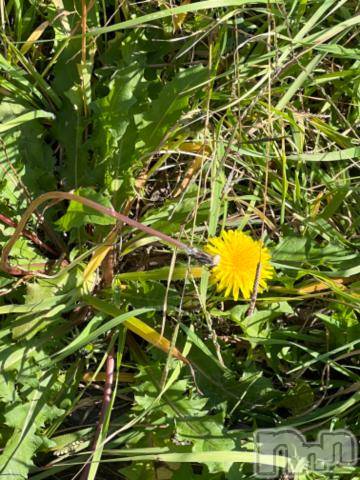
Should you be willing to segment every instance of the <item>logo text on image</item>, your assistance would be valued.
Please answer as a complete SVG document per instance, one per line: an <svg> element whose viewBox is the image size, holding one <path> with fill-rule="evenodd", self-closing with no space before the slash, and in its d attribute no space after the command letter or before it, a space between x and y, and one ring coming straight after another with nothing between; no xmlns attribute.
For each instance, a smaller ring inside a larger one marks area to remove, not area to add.
<svg viewBox="0 0 360 480"><path fill-rule="evenodd" d="M302 433L296 429L290 428L280 428L278 429L258 429L254 435L256 454L255 474L259 478L270 479L278 477L280 469L276 461L276 457L283 456L287 457L286 469L293 473L301 473L305 471L315 471L323 473L331 470L335 465L348 466L356 464L358 455L358 450L357 441L354 435L346 429L340 429L332 431L326 430L320 431L315 442L308 442ZM267 459L261 457L267 455Z"/></svg>

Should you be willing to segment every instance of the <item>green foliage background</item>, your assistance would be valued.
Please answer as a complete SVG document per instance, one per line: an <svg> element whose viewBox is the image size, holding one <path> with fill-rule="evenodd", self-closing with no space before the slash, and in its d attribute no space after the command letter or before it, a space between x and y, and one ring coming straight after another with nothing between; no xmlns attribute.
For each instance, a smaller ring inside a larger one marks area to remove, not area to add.
<svg viewBox="0 0 360 480"><path fill-rule="evenodd" d="M225 299L212 287L207 270L138 231L123 226L116 239L112 283L104 281L104 266L84 280L84 270L97 246L105 244L114 220L73 203L56 203L32 216L27 228L54 251L37 246L28 234L17 241L11 253L11 264L27 269L46 267L47 277L0 275L0 449L0 477L8 480L74 478L79 471L82 478L169 479L253 479L253 432L258 428L295 426L314 441L319 430L345 428L359 434L359 231L360 5L356 0L194 1L151 0L147 2L11 0L1 4L0 89L0 246L9 240L24 211L31 201L48 190L73 191L136 218L145 224L200 247L224 228L240 228L259 238L263 222L277 274L264 294L259 296L253 316L247 317L248 302ZM130 311L171 341L191 363L192 369L129 332L124 325ZM115 377L109 409L93 455L91 450L102 401L103 382L99 378L110 352L115 352ZM338 467L330 475L305 470L298 479L360 478L357 466Z"/></svg>

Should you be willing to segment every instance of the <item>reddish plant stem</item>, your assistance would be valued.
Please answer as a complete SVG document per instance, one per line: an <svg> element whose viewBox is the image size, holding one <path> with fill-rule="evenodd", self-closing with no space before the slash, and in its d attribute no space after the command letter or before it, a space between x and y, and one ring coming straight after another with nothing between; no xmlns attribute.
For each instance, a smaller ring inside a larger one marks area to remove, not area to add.
<svg viewBox="0 0 360 480"><path fill-rule="evenodd" d="M115 361L114 354L114 349L112 348L107 357L106 364L106 370L105 374L106 376L104 388L103 393L102 405L100 415L92 445L92 454L95 452L99 438L104 426L105 420L106 420L111 403L112 392L112 388L114 380ZM83 471L81 476L81 480L87 480L88 478L91 462L90 458L88 463L87 463Z"/></svg>
<svg viewBox="0 0 360 480"><path fill-rule="evenodd" d="M37 235L31 232L24 228L21 235L27 238L40 248L55 256L57 256L57 252L51 247L46 244L41 240L39 239ZM9 218L2 214L0 214L0 222L1 222L11 227L16 228L17 226L16 222L15 222Z"/></svg>
<svg viewBox="0 0 360 480"><path fill-rule="evenodd" d="M49 200L68 200L77 202L106 215L110 216L132 227L142 231L148 235L157 237L158 239L170 244L179 249L183 250L190 255L197 257L204 262L205 256L208 263L212 264L212 257L191 247L182 242L167 235L151 227L145 225L122 214L91 200L69 192L49 192L41 195L32 202L26 210L17 226L13 235L3 249L0 261L0 269L12 275L19 276L26 275L47 276L43 272L33 271L27 271L20 268L10 266L8 262L8 257L16 241L21 235L29 218L36 209L43 203Z"/></svg>
<svg viewBox="0 0 360 480"><path fill-rule="evenodd" d="M112 391L112 387L114 379L115 360L114 357L114 349L112 348L108 355L107 359L106 368L106 380L104 388L103 397L103 402L101 416L103 417L102 419L104 422L105 415L104 415L107 411L111 401ZM100 421L99 424L100 426Z"/></svg>

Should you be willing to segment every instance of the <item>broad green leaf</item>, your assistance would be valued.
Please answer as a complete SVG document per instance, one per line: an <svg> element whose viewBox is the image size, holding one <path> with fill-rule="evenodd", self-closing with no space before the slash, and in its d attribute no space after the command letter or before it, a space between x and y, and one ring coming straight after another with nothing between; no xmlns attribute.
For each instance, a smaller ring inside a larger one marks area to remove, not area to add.
<svg viewBox="0 0 360 480"><path fill-rule="evenodd" d="M0 307L0 315L15 313L35 313L42 312L56 305L60 302L68 298L68 294L64 294L57 297L53 297L49 298L47 297L38 299L37 301L33 303L14 305L8 304L10 305L4 305Z"/></svg>
<svg viewBox="0 0 360 480"><path fill-rule="evenodd" d="M39 389L33 389L29 396L29 401L25 403L17 403L8 405L5 417L5 422L9 427L13 428L13 433L6 445L0 457L0 475L11 480L22 480L27 478L29 470L33 465L32 457L41 445L45 443L45 437L38 436L38 430L43 427L46 422L54 419L64 412L55 406L50 406L47 401L49 395L48 390L50 382L54 380L53 375L46 374L39 384Z"/></svg>
<svg viewBox="0 0 360 480"><path fill-rule="evenodd" d="M140 129L137 144L137 148L144 154L151 152L157 148L161 142L165 140L170 128L174 126L177 121L188 104L190 95L194 93L190 89L201 88L208 76L208 71L202 67L190 68L178 73L175 77L162 88L157 99L152 102L149 110L144 115Z"/></svg>
<svg viewBox="0 0 360 480"><path fill-rule="evenodd" d="M214 460L206 464L212 474L213 473L225 471L226 472L230 469L231 463L221 461L221 457L216 458L215 455L216 450L229 451L235 449L235 443L233 439L227 435L223 426L224 420L223 414L219 413L217 415L180 420L176 420L176 430L178 439L192 443L192 452L214 451Z"/></svg>
<svg viewBox="0 0 360 480"><path fill-rule="evenodd" d="M188 386L188 381L184 379L176 381L169 387L161 398L159 402L154 403L161 389L162 368L157 364L149 367L140 369L140 373L136 379L136 383L132 387L135 393L135 403L133 409L136 413L145 410L149 407L156 409L161 417L166 417L167 419L176 418L180 420L187 417L203 417L207 413L205 409L206 399L202 398L191 391L185 393Z"/></svg>
<svg viewBox="0 0 360 480"><path fill-rule="evenodd" d="M53 113L40 110L34 111L25 113L12 120L9 120L0 124L0 133L2 133L13 128L20 126L25 123L38 119L44 118L45 119L49 119L53 120L55 117Z"/></svg>
<svg viewBox="0 0 360 480"><path fill-rule="evenodd" d="M78 202L71 201L65 215L56 222L60 229L64 231L68 231L74 228L79 228L87 224L108 225L112 225L115 223L115 219L106 215L97 212L90 208L83 205ZM81 188L74 193L88 198L109 208L112 208L109 198L97 192L90 188Z"/></svg>
<svg viewBox="0 0 360 480"><path fill-rule="evenodd" d="M7 404L12 403L13 403L19 400L17 392L16 392L14 379L12 375L3 373L0 382L0 401Z"/></svg>
<svg viewBox="0 0 360 480"><path fill-rule="evenodd" d="M124 135L132 117L129 113L130 108L137 102L135 91L142 77L142 68L136 61L128 66L118 70L112 77L108 85L109 91L108 95L97 100L92 103L92 107L94 120L94 134L92 142L98 149L99 159L102 162L107 159L113 162L117 160L117 165L112 167L118 175L120 170L128 168L129 164L129 159L119 157L119 142ZM110 169L111 165L106 168ZM115 159L111 157L115 155Z"/></svg>

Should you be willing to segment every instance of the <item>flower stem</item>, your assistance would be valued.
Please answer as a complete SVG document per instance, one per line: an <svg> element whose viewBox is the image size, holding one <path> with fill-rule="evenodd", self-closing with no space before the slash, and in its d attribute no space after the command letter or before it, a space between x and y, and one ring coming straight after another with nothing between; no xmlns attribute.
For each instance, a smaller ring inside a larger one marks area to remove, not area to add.
<svg viewBox="0 0 360 480"><path fill-rule="evenodd" d="M104 206L94 201L78 195L68 192L58 192L54 191L43 194L31 202L31 203L24 213L12 236L3 249L0 261L0 268L4 271L12 275L19 276L32 274L30 275L44 276L44 273L37 271L32 272L24 270L18 267L13 267L9 265L8 258L12 248L17 240L21 235L25 227L27 222L32 214L40 205L49 200L55 200L55 202L63 200L67 200L80 203L99 212L112 217L151 236L155 236L160 240L182 250L189 255L192 256L202 263L208 264L212 265L213 261L211 256L194 248L190 247L184 243L167 235L166 234L132 219L127 216L112 209Z"/></svg>

